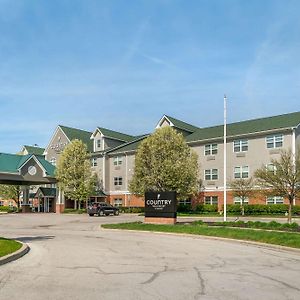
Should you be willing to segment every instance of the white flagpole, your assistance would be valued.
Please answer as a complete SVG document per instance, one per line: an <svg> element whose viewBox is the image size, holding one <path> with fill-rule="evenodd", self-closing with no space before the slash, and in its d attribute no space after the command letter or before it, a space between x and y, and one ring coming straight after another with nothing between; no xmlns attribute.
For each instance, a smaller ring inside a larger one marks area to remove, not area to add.
<svg viewBox="0 0 300 300"><path fill-rule="evenodd" d="M227 123L226 125L227 119L227 98L225 94L224 97L224 222L228 221L227 220L227 178L226 180L227 176L227 131L226 133L227 127Z"/></svg>

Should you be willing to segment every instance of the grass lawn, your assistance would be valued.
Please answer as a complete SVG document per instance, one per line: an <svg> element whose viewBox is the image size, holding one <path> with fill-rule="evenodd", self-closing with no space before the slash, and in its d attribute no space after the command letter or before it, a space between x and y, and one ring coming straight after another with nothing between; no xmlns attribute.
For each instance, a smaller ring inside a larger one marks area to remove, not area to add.
<svg viewBox="0 0 300 300"><path fill-rule="evenodd" d="M22 247L22 244L16 241L12 240L10 240L3 238L0 237L0 257L1 257L14 252L18 250Z"/></svg>
<svg viewBox="0 0 300 300"><path fill-rule="evenodd" d="M146 224L139 222L135 222L133 223L109 224L102 225L103 228L113 229L136 230L147 231L168 232L189 234L220 237L241 240L246 240L278 245L291 247L296 248L300 248L300 233L284 232L279 232L262 230L248 229L235 228L221 227L215 227L204 225L194 224L182 225L184 224L170 225L162 225Z"/></svg>

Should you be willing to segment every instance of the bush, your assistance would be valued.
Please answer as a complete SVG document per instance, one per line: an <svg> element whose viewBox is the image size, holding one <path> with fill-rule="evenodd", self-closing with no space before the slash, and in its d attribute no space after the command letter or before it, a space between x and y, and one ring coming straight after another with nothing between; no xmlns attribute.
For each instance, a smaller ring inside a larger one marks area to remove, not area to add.
<svg viewBox="0 0 300 300"><path fill-rule="evenodd" d="M119 211L122 213L143 213L144 211L144 207L119 207Z"/></svg>
<svg viewBox="0 0 300 300"><path fill-rule="evenodd" d="M13 212L17 211L17 207L4 206L0 206L0 212Z"/></svg>
<svg viewBox="0 0 300 300"><path fill-rule="evenodd" d="M188 204L179 204L177 208L177 212L191 212L192 210L192 206Z"/></svg>
<svg viewBox="0 0 300 300"><path fill-rule="evenodd" d="M217 212L218 210L218 206L215 204L211 205L207 204L200 204L196 205L196 206L194 210L197 213L206 213Z"/></svg>
<svg viewBox="0 0 300 300"><path fill-rule="evenodd" d="M87 213L87 210L85 209L64 209L64 213L69 214L67 213L80 214Z"/></svg>

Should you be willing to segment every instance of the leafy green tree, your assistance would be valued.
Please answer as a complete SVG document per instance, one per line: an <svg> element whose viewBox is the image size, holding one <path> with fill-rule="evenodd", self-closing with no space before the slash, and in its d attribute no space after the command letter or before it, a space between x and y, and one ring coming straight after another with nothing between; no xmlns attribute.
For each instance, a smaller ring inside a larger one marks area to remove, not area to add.
<svg viewBox="0 0 300 300"><path fill-rule="evenodd" d="M229 182L229 186L232 190L232 193L234 197L236 197L240 198L241 202L241 213L244 217L245 211L244 213L244 208L245 200L255 195L254 182L253 178L245 179L240 178L242 179L236 179Z"/></svg>
<svg viewBox="0 0 300 300"><path fill-rule="evenodd" d="M198 165L197 154L191 150L189 146L185 142L183 135L177 132L170 127L164 127L157 130L150 136L141 142L136 154L134 173L133 177L129 185L129 189L132 194L143 195L147 191L176 191L179 200L188 198L194 196L199 190L198 171Z"/></svg>
<svg viewBox="0 0 300 300"><path fill-rule="evenodd" d="M20 196L22 192L21 190L21 186L19 185L10 185L0 184L0 197L4 198L5 199L11 199L15 201L17 205L18 208L20 208Z"/></svg>
<svg viewBox="0 0 300 300"><path fill-rule="evenodd" d="M56 171L56 177L58 181L59 186L64 192L66 196L74 201L74 209L77 209L77 202L79 210L82 202L86 202L94 189L95 182L95 178L92 174L91 169L91 164L88 155L87 147L82 141L75 139L65 147L64 151L63 151L58 160Z"/></svg>
<svg viewBox="0 0 300 300"><path fill-rule="evenodd" d="M264 166L259 169L255 172L255 177L257 178L257 182L267 196L280 196L289 199L288 222L291 223L292 215L292 206L293 202L296 197L300 197L300 159L299 154L295 157L290 150L288 151L282 151L279 159L272 159L270 166Z"/></svg>

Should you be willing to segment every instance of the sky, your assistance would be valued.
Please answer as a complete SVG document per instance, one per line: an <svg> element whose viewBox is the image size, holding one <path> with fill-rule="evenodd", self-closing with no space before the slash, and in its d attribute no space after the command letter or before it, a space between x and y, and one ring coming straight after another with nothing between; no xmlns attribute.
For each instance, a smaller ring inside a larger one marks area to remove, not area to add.
<svg viewBox="0 0 300 300"><path fill-rule="evenodd" d="M0 152L16 153L24 144L45 147L59 124L92 131L98 126L134 135L152 132L162 116L166 114L200 127L219 125L223 123L223 94L228 96L228 122L232 122L287 113L300 110L300 0L254 0L250 1L238 0L53 0L0 0Z"/></svg>

